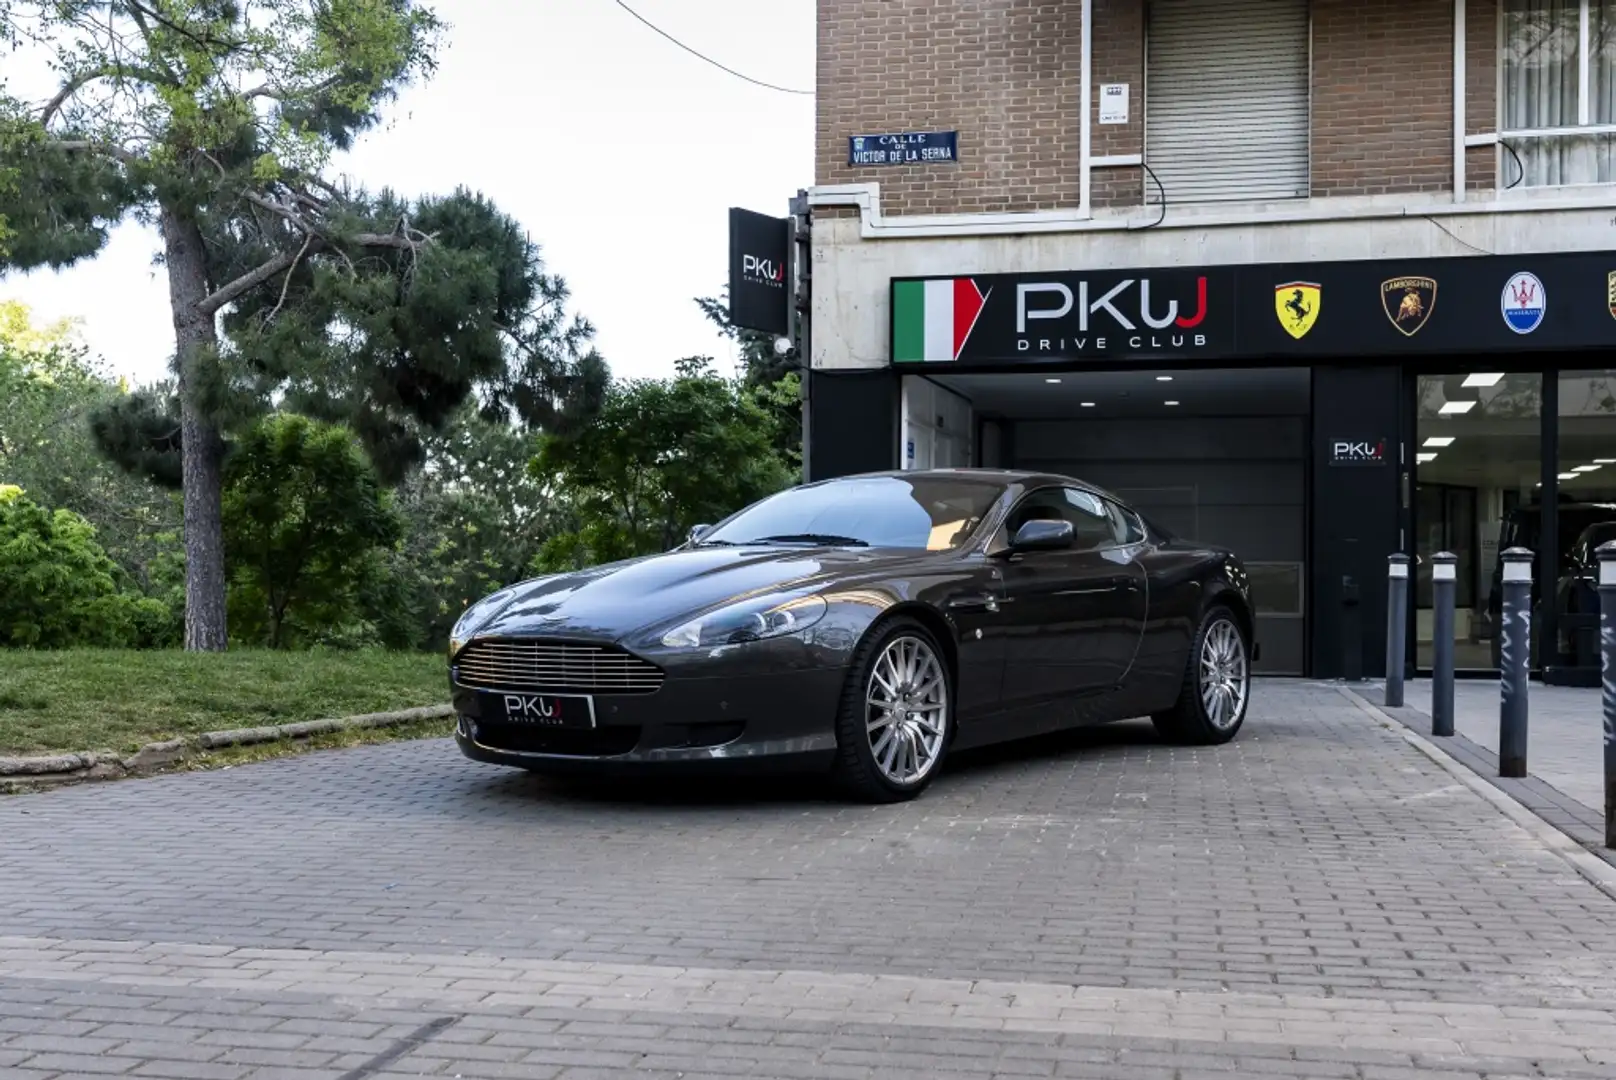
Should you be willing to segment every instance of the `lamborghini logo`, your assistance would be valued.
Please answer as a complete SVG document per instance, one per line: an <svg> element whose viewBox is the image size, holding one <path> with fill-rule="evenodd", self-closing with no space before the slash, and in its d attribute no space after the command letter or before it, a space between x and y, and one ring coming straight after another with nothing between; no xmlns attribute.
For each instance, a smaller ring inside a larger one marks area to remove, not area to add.
<svg viewBox="0 0 1616 1080"><path fill-rule="evenodd" d="M1382 304L1384 312L1395 327L1406 336L1412 336L1424 327L1434 309L1437 290L1437 280L1427 277L1402 277L1388 280L1382 283Z"/></svg>
<svg viewBox="0 0 1616 1080"><path fill-rule="evenodd" d="M1321 286L1315 283L1301 282L1292 282L1275 287L1275 310L1282 328L1294 338L1299 340L1311 330L1317 320L1321 298Z"/></svg>
<svg viewBox="0 0 1616 1080"><path fill-rule="evenodd" d="M1616 272L1610 272L1607 276L1607 298L1609 311L1613 318L1616 318Z"/></svg>

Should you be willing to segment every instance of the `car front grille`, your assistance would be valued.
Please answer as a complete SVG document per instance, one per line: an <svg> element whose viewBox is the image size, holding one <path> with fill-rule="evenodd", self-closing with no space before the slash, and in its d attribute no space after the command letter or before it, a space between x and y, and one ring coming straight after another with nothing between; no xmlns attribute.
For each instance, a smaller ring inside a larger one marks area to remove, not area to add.
<svg viewBox="0 0 1616 1080"><path fill-rule="evenodd" d="M472 641L455 660L457 682L472 689L513 690L557 694L637 695L653 693L661 687L665 674L656 666L616 647L535 640L507 640L494 639Z"/></svg>

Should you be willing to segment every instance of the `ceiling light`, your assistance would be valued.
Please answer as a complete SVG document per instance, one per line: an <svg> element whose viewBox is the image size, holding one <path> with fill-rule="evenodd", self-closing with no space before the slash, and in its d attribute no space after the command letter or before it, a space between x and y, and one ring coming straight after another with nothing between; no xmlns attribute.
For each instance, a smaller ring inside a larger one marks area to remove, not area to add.
<svg viewBox="0 0 1616 1080"><path fill-rule="evenodd" d="M1558 479L1563 481L1566 480L1572 480L1578 478L1578 473L1573 472L1564 473L1558 474Z"/></svg>
<svg viewBox="0 0 1616 1080"><path fill-rule="evenodd" d="M1434 436L1426 439L1423 445L1427 447L1444 448L1452 445L1455 441L1455 437L1440 437Z"/></svg>
<svg viewBox="0 0 1616 1080"><path fill-rule="evenodd" d="M1095 402L1089 401L1085 401L1080 403L1082 408L1090 408L1095 407Z"/></svg>
<svg viewBox="0 0 1616 1080"><path fill-rule="evenodd" d="M1045 379L1046 383L1053 384L1058 384L1061 382L1061 378L1051 377Z"/></svg>
<svg viewBox="0 0 1616 1080"><path fill-rule="evenodd" d="M1576 473L1586 473L1598 470L1604 466L1597 464L1590 464L1575 467L1572 471Z"/></svg>
<svg viewBox="0 0 1616 1080"><path fill-rule="evenodd" d="M1475 407L1477 401L1450 401L1443 404L1440 408L1440 414L1449 415L1463 414Z"/></svg>
<svg viewBox="0 0 1616 1080"><path fill-rule="evenodd" d="M1616 459L1605 459L1595 458L1592 463L1601 465L1616 464Z"/></svg>
<svg viewBox="0 0 1616 1080"><path fill-rule="evenodd" d="M1178 406L1180 402L1176 400L1168 400L1163 403L1168 406Z"/></svg>
<svg viewBox="0 0 1616 1080"><path fill-rule="evenodd" d="M1433 451L1428 453L1417 453L1416 456L1417 463L1427 463L1436 459L1438 455Z"/></svg>
<svg viewBox="0 0 1616 1080"><path fill-rule="evenodd" d="M1466 376L1461 386L1475 388L1482 388L1495 386L1504 377L1504 373L1477 373Z"/></svg>
<svg viewBox="0 0 1616 1080"><path fill-rule="evenodd" d="M1167 375L1160 375L1156 377L1156 381L1161 382L1168 382L1173 381L1173 376Z"/></svg>

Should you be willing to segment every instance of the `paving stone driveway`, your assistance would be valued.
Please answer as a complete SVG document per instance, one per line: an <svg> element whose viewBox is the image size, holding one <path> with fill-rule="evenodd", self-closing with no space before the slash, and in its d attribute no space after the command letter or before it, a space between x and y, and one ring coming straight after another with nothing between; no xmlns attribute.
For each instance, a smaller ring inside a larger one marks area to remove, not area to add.
<svg viewBox="0 0 1616 1080"><path fill-rule="evenodd" d="M962 758L920 802L885 808L842 805L805 786L558 784L467 762L442 740L368 747L246 767L0 799L0 1076L315 1077L806 1077L1067 1076L1130 1080L1190 1080L1203 1075L1372 1080L1616 1076L1616 904L1438 765L1327 686L1266 682L1240 740L1222 749L1165 748L1139 724Z"/></svg>

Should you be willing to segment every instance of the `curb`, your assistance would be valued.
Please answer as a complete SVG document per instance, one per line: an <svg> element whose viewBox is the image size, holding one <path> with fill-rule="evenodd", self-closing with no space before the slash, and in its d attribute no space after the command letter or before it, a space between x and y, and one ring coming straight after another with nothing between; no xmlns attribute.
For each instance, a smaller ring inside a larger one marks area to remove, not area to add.
<svg viewBox="0 0 1616 1080"><path fill-rule="evenodd" d="M1536 814L1509 794L1501 790L1449 755L1443 749L1409 728L1357 693L1343 686L1335 686L1339 692L1362 711L1391 729L1536 839L1602 892L1616 900L1616 868L1586 850L1574 839Z"/></svg>
<svg viewBox="0 0 1616 1080"><path fill-rule="evenodd" d="M0 757L0 793L86 781L117 779L155 774L208 751L231 747L300 740L343 731L391 727L418 721L454 716L452 705L439 705L387 712L291 723L282 725L215 731L146 744L131 754L122 756L103 750L24 757Z"/></svg>

